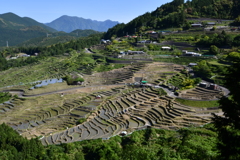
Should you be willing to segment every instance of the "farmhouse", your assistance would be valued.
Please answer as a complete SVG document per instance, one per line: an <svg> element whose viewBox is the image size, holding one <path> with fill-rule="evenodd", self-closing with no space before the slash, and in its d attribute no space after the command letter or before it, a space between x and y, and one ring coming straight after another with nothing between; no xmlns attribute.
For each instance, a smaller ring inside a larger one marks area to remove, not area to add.
<svg viewBox="0 0 240 160"><path fill-rule="evenodd" d="M188 67L189 65L189 67L196 66L197 66L197 63L189 63Z"/></svg>
<svg viewBox="0 0 240 160"><path fill-rule="evenodd" d="M184 54L188 52L187 50L182 50L183 55Z"/></svg>
<svg viewBox="0 0 240 160"><path fill-rule="evenodd" d="M130 49L127 53L128 55L141 54L145 54L145 52L141 51L130 51Z"/></svg>
<svg viewBox="0 0 240 160"><path fill-rule="evenodd" d="M146 43L152 43L152 41L151 40L147 40Z"/></svg>
<svg viewBox="0 0 240 160"><path fill-rule="evenodd" d="M154 31L149 31L146 33L151 34L157 33Z"/></svg>
<svg viewBox="0 0 240 160"><path fill-rule="evenodd" d="M166 50L170 50L171 48L172 47L164 46L162 47L161 48L161 49Z"/></svg>
<svg viewBox="0 0 240 160"><path fill-rule="evenodd" d="M209 26L213 26L217 24L214 22L207 22L208 23L205 25Z"/></svg>
<svg viewBox="0 0 240 160"><path fill-rule="evenodd" d="M123 131L119 134L122 136L123 136L127 135L127 131Z"/></svg>
<svg viewBox="0 0 240 160"><path fill-rule="evenodd" d="M191 27L202 27L202 24L191 24Z"/></svg>
<svg viewBox="0 0 240 160"><path fill-rule="evenodd" d="M101 39L101 42L105 44L108 43L112 42L109 40L107 40Z"/></svg>
<svg viewBox="0 0 240 160"><path fill-rule="evenodd" d="M209 87L211 88L209 89L217 90L218 89L218 85L217 84L213 84L211 83Z"/></svg>
<svg viewBox="0 0 240 160"><path fill-rule="evenodd" d="M138 43L146 43L146 40L141 40L143 41L138 41Z"/></svg>
<svg viewBox="0 0 240 160"><path fill-rule="evenodd" d="M12 57L9 59L17 59L17 57Z"/></svg>
<svg viewBox="0 0 240 160"><path fill-rule="evenodd" d="M121 55L125 55L125 52L124 51L120 51L119 54Z"/></svg>
<svg viewBox="0 0 240 160"><path fill-rule="evenodd" d="M204 82L201 82L199 85L199 86L204 88L208 87L208 84Z"/></svg>
<svg viewBox="0 0 240 160"><path fill-rule="evenodd" d="M187 56L201 56L201 54L193 52L185 52L184 55Z"/></svg>
<svg viewBox="0 0 240 160"><path fill-rule="evenodd" d="M101 95L98 95L94 98L97 99L101 99Z"/></svg>
<svg viewBox="0 0 240 160"><path fill-rule="evenodd" d="M18 55L18 57L30 57L30 55L25 54L22 54Z"/></svg>

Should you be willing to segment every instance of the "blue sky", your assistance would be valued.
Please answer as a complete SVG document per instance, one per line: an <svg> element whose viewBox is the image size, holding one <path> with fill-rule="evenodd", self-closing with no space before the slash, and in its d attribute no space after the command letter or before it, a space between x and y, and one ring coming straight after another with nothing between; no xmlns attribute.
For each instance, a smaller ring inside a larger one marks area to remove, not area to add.
<svg viewBox="0 0 240 160"><path fill-rule="evenodd" d="M108 19L125 23L127 23L138 16L143 14L147 12L151 12L161 5L173 1L171 0L0 0L0 14L11 12L16 14L22 17L29 17L34 19L39 22L44 23L50 22L58 18L63 15L82 17L83 18L101 21L107 20Z"/></svg>

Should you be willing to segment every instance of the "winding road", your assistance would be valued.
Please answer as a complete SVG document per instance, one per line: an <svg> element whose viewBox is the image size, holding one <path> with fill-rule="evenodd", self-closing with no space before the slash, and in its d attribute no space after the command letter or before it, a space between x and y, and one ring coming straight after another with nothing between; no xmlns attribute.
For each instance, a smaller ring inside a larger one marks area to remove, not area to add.
<svg viewBox="0 0 240 160"><path fill-rule="evenodd" d="M123 83L119 83L121 84L104 85L97 85L89 86L85 87L83 86L72 88L66 89L55 91L43 93L31 95L26 95L24 90L19 89L5 90L0 91L1 92L5 92L14 93L18 95L18 97L24 98L31 97L35 97L40 96L53 94L57 93L61 93L65 92L72 91L80 89L87 88L99 87L114 86L119 85L117 86L122 86L126 85Z"/></svg>

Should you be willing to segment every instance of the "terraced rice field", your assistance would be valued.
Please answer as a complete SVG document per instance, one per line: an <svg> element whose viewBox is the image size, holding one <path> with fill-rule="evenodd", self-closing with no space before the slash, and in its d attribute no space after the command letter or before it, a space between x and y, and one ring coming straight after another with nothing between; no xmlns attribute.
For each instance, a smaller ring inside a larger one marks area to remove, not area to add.
<svg viewBox="0 0 240 160"><path fill-rule="evenodd" d="M130 86L119 87L117 84L122 83L131 83L142 78L147 81L156 85L160 84L180 71L183 67L179 65L162 63L153 63L149 64L133 64L120 69L116 69L108 72L89 74L84 77L87 84L93 88L83 87L82 91L70 91L62 97L60 94L53 94L31 98L15 98L13 101L0 105L0 123L6 123L27 138L42 136L41 142L45 145L67 143L84 140L101 138L106 139L112 136L117 135L123 131L131 132L137 130L149 127L153 127L167 129L177 129L182 127L186 127L194 125L198 126L211 122L211 112L220 113L222 112L216 108L212 110L206 110L182 105L178 103L171 97L159 95L159 90L152 88L141 88ZM212 90L205 90L200 88L196 88L181 95L187 97L198 94L204 98L204 94L212 95L217 98L219 93ZM109 86L109 84L116 84L115 88L104 90L98 88L102 86ZM86 122L76 125L80 118L87 118ZM101 99L96 99L97 94L101 96Z"/></svg>
<svg viewBox="0 0 240 160"><path fill-rule="evenodd" d="M131 83L135 82L135 77L140 78L140 79L143 77L147 79L149 83L154 83L155 80L161 78L165 79L168 77L177 73L184 68L182 67L184 66L178 65L155 62L153 63L138 63L130 65L120 69L115 69L111 71L99 73L95 73L91 75L85 76L85 80L91 85L98 84L106 84L104 85L123 83Z"/></svg>
<svg viewBox="0 0 240 160"><path fill-rule="evenodd" d="M128 66L125 67L120 69L115 69L111 71L99 73L95 73L89 76L86 76L85 78L88 83L93 84L103 84L107 85L111 84L124 83L127 81L128 81L132 82L132 78L136 72L140 70L144 67L145 67L145 64L144 64L138 63L140 64L135 64Z"/></svg>
<svg viewBox="0 0 240 160"><path fill-rule="evenodd" d="M96 95L100 95L104 97L115 95L120 92L124 88L118 87L110 91L103 91L97 92L90 94L85 94L81 93L77 94L67 94L62 97L58 94L55 94L46 96L42 96L35 98L30 98L26 99L20 98L15 99L10 102L6 102L0 106L0 115L1 123L4 122L9 125L24 136L28 137L28 138L41 135L47 135L76 125L77 121L81 118L86 118L90 113L95 111L98 105L102 103L102 99L96 99Z"/></svg>
<svg viewBox="0 0 240 160"><path fill-rule="evenodd" d="M201 87L197 87L183 92L179 95L179 97L188 99L203 100L212 100L216 99L215 100L220 98L225 94L222 91L218 90L214 90L206 88Z"/></svg>
<svg viewBox="0 0 240 160"><path fill-rule="evenodd" d="M64 76L69 74L71 71L68 70L68 68L64 67L62 63L53 59L49 58L44 60L37 63L26 66L16 68L12 68L5 71L0 72L0 89L1 87L12 86L16 86L20 85L27 84L31 85L32 82L44 80L49 79L53 79L55 78L60 79ZM64 60L64 56L58 59L60 59Z"/></svg>
<svg viewBox="0 0 240 160"><path fill-rule="evenodd" d="M89 139L106 138L116 135L124 131L131 131L150 126L158 128L171 129L177 129L182 127L186 127L194 125L197 126L205 124L211 121L209 112L198 109L192 107L184 106L174 101L174 99L170 97L166 96L159 96L158 91L152 88L147 89L135 89L127 93L121 94L109 100L104 101L100 106L98 110L93 113L88 117L87 121L79 125L51 135L43 138L41 140L44 145L66 143L85 140ZM217 108L215 112L220 112ZM204 114L206 116L198 116Z"/></svg>

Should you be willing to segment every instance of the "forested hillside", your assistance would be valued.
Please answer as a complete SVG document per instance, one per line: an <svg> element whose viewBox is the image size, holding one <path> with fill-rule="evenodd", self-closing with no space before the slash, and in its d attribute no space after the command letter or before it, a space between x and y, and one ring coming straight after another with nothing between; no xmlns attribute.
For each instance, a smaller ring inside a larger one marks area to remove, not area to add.
<svg viewBox="0 0 240 160"><path fill-rule="evenodd" d="M90 36L90 35L99 33L99 32L92 30L83 30L77 29L79 30L72 31L71 33L61 32L56 32L43 36L31 39L17 45L17 46L28 47L37 47L42 46L40 47L52 45L58 43L64 43L73 40L78 39L80 37L85 37Z"/></svg>
<svg viewBox="0 0 240 160"><path fill-rule="evenodd" d="M130 22L126 24L119 24L112 28L108 30L107 35L106 33L106 38L110 38L114 35L119 36L123 36L128 34L130 35L136 32L139 34L146 30L155 29L165 29L175 27L184 27L188 24L187 19L190 18L198 18L203 17L221 19L233 19L237 18L239 14L239 10L240 6L239 1L233 0L196 0L188 1L184 3L184 0L174 0L171 2L163 5L159 7L153 12L148 12L134 19Z"/></svg>
<svg viewBox="0 0 240 160"><path fill-rule="evenodd" d="M12 29L4 28L0 29L0 36L1 34L0 41L0 46L7 46L7 42L8 42L8 46L14 46L29 39L33 39L31 38L46 36L47 31L40 27L36 26L29 26L31 27L27 27L21 30Z"/></svg>
<svg viewBox="0 0 240 160"><path fill-rule="evenodd" d="M73 50L81 50L85 48L89 47L93 45L99 44L100 41L102 37L102 34L95 34L88 37L84 37L69 41L65 43L58 43L51 46L39 47L25 47L11 48L7 48L4 50L0 52L0 71L5 70L12 67L17 67L29 64L36 62L41 59L42 59L47 56L51 56L58 55L71 52ZM20 51L27 54L32 55L36 53L38 53L38 57L32 57L15 59L7 61L5 57L9 55L13 55L19 53Z"/></svg>
<svg viewBox="0 0 240 160"><path fill-rule="evenodd" d="M40 23L30 18L26 17L20 17L12 13L8 13L4 14L1 14L0 17L0 46L6 46L8 40L8 46L14 46L20 43L21 42L34 38L47 35L45 34L49 32L53 32L57 31Z"/></svg>
<svg viewBox="0 0 240 160"><path fill-rule="evenodd" d="M56 32L56 30L34 20L28 17L20 17L17 15L13 13L6 13L4 14L0 14L0 26L1 28L18 29L23 29L25 27L34 26L38 26L50 32Z"/></svg>

